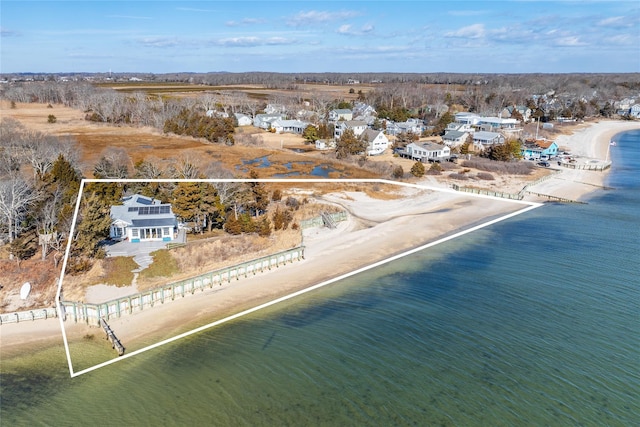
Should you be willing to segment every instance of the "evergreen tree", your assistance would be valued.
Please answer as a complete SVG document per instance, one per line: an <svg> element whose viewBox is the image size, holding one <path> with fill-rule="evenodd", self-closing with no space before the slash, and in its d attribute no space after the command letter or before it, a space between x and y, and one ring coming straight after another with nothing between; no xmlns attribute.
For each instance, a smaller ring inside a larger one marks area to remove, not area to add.
<svg viewBox="0 0 640 427"><path fill-rule="evenodd" d="M365 141L355 136L355 135L352 129L347 129L341 136L336 143L336 154L337 158L344 158L350 155L360 154L366 150L367 144Z"/></svg>

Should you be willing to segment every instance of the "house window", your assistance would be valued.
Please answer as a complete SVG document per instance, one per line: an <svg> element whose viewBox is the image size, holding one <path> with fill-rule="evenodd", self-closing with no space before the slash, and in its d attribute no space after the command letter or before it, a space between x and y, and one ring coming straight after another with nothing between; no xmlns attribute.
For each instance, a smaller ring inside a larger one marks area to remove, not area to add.
<svg viewBox="0 0 640 427"><path fill-rule="evenodd" d="M139 237L139 233L138 229L135 229L135 228L131 230L132 232L132 238L137 238Z"/></svg>
<svg viewBox="0 0 640 427"><path fill-rule="evenodd" d="M166 236L170 236L170 228L166 227L167 228L163 228L163 235Z"/></svg>

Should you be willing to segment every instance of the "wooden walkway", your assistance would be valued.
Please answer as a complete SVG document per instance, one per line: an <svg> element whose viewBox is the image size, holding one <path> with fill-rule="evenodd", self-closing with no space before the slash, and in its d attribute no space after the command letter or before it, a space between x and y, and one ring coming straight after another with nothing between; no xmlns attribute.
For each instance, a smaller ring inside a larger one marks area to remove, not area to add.
<svg viewBox="0 0 640 427"><path fill-rule="evenodd" d="M100 318L100 325L106 333L106 339L112 343L112 348L118 352L118 356L122 356L125 352L125 348L117 337L104 318Z"/></svg>

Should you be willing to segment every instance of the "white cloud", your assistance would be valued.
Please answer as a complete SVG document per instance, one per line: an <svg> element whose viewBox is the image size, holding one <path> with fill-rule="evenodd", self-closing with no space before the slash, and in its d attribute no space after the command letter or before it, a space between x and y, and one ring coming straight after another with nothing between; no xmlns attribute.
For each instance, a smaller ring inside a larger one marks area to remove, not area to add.
<svg viewBox="0 0 640 427"><path fill-rule="evenodd" d="M553 42L556 46L567 47L572 47L585 46L588 44L582 41L581 41L579 37L577 36L565 36L561 37L556 38L558 39L553 40Z"/></svg>
<svg viewBox="0 0 640 427"><path fill-rule="evenodd" d="M337 33L342 35L359 36L371 33L375 30L374 26L370 24L366 24L359 29L354 29L351 24L344 24L339 27L336 31Z"/></svg>
<svg viewBox="0 0 640 427"><path fill-rule="evenodd" d="M266 46L285 45L296 44L295 40L282 37L276 37L262 38L254 36L243 36L241 37L234 37L219 39L214 41L213 44L225 47L245 47Z"/></svg>
<svg viewBox="0 0 640 427"><path fill-rule="evenodd" d="M455 31L446 32L444 37L455 38L478 39L484 37L486 32L483 24L473 24L459 29Z"/></svg>
<svg viewBox="0 0 640 427"><path fill-rule="evenodd" d="M168 47L172 47L176 46L180 43L177 38L171 37L145 37L138 40L140 44L146 47L163 48Z"/></svg>
<svg viewBox="0 0 640 427"><path fill-rule="evenodd" d="M639 42L638 37L634 37L629 34L620 34L615 36L605 37L604 41L611 44L623 46L633 45L635 44L636 46L640 45L640 40Z"/></svg>
<svg viewBox="0 0 640 427"><path fill-rule="evenodd" d="M245 18L240 21L228 21L224 24L227 26L232 27L244 25L251 25L262 24L266 22L266 20L261 18Z"/></svg>
<svg viewBox="0 0 640 427"><path fill-rule="evenodd" d="M287 19L287 24L291 26L303 26L340 20L351 18L359 15L361 13L354 11L340 11L336 12L322 11L317 11L314 10L310 11L302 11L292 16Z"/></svg>
<svg viewBox="0 0 640 427"><path fill-rule="evenodd" d="M637 16L616 16L602 19L596 22L596 25L600 27L621 28L628 28L633 26L637 24L640 20Z"/></svg>

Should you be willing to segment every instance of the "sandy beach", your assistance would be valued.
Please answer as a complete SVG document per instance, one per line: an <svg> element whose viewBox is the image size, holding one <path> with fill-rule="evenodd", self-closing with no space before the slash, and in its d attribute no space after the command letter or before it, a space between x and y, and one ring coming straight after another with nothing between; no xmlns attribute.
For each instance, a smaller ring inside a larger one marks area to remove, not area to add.
<svg viewBox="0 0 640 427"><path fill-rule="evenodd" d="M579 125L572 135L560 135L555 140L560 149L569 151L572 155L584 162L595 160L606 162L610 160L609 150L616 148L610 146L610 142L616 134L629 130L640 129L640 122L618 121L598 121L600 122L587 123ZM575 200L582 200L594 191L604 188L604 184L609 168L603 172L568 168L556 166L552 164L552 168L561 172L547 180L530 187L530 191ZM530 196L526 199L540 201L545 200Z"/></svg>
<svg viewBox="0 0 640 427"><path fill-rule="evenodd" d="M491 219L526 208L527 204L482 197L445 190L439 191L403 187L402 198L387 200L372 199L360 192L331 193L324 198L327 202L339 205L350 212L349 219L338 224L337 229L317 228L304 231L305 259L267 273L260 274L155 307L149 310L111 320L110 325L127 348L134 350L201 325L261 304L373 263ZM639 123L603 121L585 126L569 136L560 136L557 141L559 146L583 157L605 159L611 138L617 133L627 130L640 128ZM62 337L58 319L0 325L0 350L5 357L29 346L62 345ZM578 200L602 186L607 173L562 168L562 172L535 186L534 191ZM65 329L70 339L80 337L88 331L95 333L98 329L66 322ZM422 184L430 185L432 181L425 177Z"/></svg>

